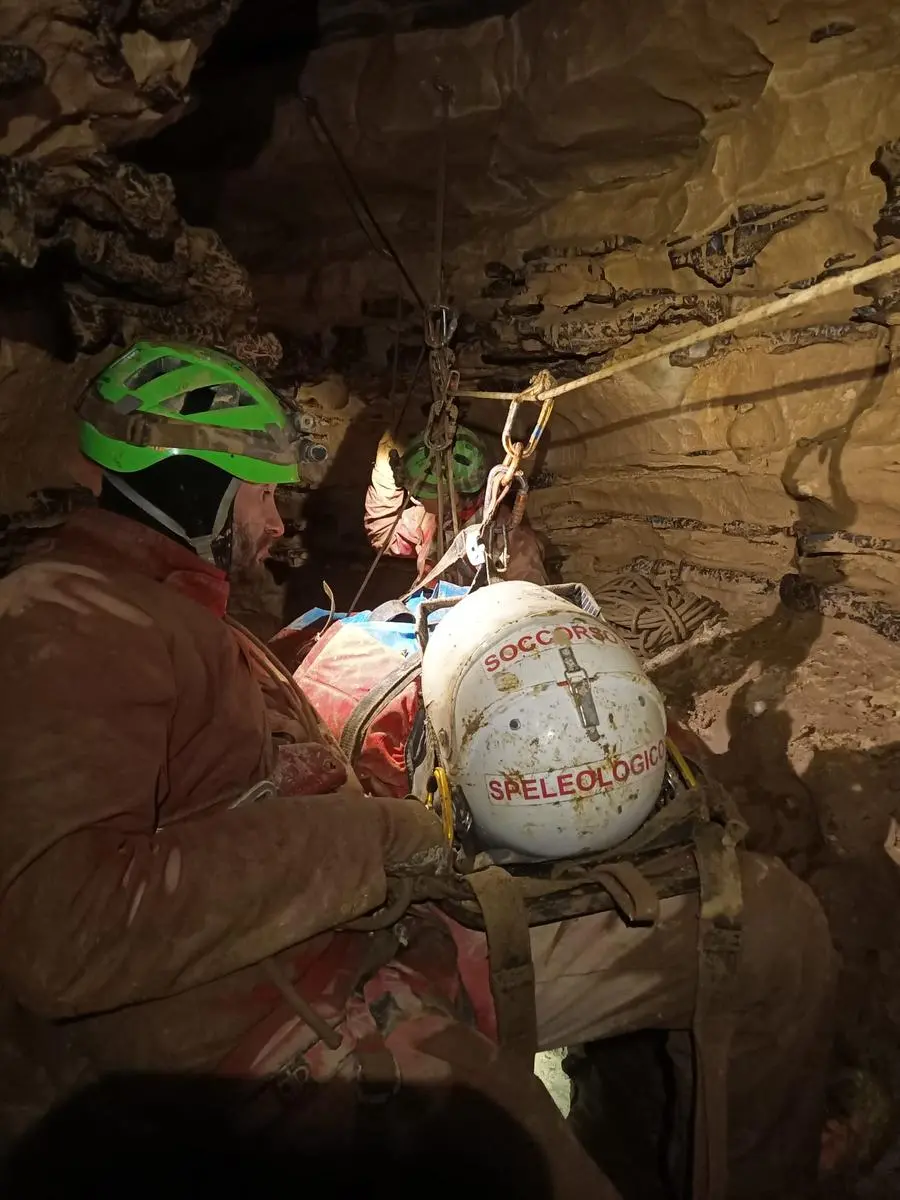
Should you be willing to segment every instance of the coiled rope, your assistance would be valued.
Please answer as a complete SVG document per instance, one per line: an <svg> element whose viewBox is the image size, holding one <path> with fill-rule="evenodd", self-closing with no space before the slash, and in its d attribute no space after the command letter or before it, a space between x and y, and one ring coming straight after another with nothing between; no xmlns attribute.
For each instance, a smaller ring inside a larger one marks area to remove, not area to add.
<svg viewBox="0 0 900 1200"><path fill-rule="evenodd" d="M653 580L641 574L626 572L614 577L593 593L604 617L630 647L643 658L650 658L669 647L683 643L707 622L723 615L721 606L710 598L687 591L677 584L663 579Z"/></svg>

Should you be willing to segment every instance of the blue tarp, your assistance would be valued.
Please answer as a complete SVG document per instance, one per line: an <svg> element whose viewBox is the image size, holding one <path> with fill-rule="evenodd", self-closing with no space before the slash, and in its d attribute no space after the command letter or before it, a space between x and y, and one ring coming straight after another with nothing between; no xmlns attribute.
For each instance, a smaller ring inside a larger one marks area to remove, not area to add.
<svg viewBox="0 0 900 1200"><path fill-rule="evenodd" d="M371 621L372 610L366 610L353 614L335 613L333 621L345 624L364 624L373 638L406 656L417 648L414 622L397 618L392 621ZM432 589L422 589L407 600L405 606L413 617L423 600L446 599L461 597L467 593L469 588L442 582ZM301 630L318 621L328 617L329 610L313 607L290 624L289 629ZM429 628L435 626L450 609L441 609L429 616Z"/></svg>

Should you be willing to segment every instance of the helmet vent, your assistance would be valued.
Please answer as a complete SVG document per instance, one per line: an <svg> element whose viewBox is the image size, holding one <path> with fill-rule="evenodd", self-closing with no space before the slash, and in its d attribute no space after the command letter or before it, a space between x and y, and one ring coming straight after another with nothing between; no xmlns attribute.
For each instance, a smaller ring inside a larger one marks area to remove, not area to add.
<svg viewBox="0 0 900 1200"><path fill-rule="evenodd" d="M125 387L133 390L137 390L165 375L189 365L181 358L171 355L164 355L143 364L125 380Z"/></svg>
<svg viewBox="0 0 900 1200"><path fill-rule="evenodd" d="M254 406L255 402L253 398L236 384L225 383L196 388L174 395L165 401L163 406L167 411L185 416L244 407Z"/></svg>

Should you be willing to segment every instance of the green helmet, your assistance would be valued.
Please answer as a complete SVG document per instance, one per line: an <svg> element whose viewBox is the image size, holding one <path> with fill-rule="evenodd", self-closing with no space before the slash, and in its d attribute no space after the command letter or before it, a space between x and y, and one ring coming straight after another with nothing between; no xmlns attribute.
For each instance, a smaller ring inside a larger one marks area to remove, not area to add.
<svg viewBox="0 0 900 1200"><path fill-rule="evenodd" d="M140 341L106 367L83 394L76 408L81 419L80 444L84 454L104 468L117 473L138 472L172 456L185 455L208 461L240 480L261 484L296 483L300 477L299 443L289 415L282 407L277 396L254 372L224 353L192 345Z"/></svg>
<svg viewBox="0 0 900 1200"><path fill-rule="evenodd" d="M471 495L481 491L487 475L486 447L477 434L463 426L458 426L456 436L451 453L454 486L457 492L464 495ZM411 495L420 500L437 498L437 482L430 451L425 445L424 436L419 436L410 444L403 457L403 468Z"/></svg>

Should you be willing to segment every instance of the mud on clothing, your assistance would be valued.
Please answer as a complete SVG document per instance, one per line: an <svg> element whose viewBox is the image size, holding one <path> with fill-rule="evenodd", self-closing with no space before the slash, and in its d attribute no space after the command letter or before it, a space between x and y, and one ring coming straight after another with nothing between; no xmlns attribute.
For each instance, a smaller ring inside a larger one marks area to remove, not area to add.
<svg viewBox="0 0 900 1200"><path fill-rule="evenodd" d="M338 1022L361 979L373 980L396 957L397 940L333 930L385 901L385 862L406 837L390 804L366 795L304 696L262 667L251 646L222 619L228 594L226 576L173 541L123 517L96 510L72 519L49 550L0 582L0 673L9 682L0 699L0 979L22 1012L60 1033L95 1069L226 1070L262 1074L277 1068L315 1040L259 963L275 955L281 974L330 1021ZM424 913L410 920L405 951L427 962L429 971L404 967L405 989L438 1022L472 1010L456 972L454 941L443 922ZM249 787L273 779L278 795L233 808ZM419 929L432 957L420 952ZM349 1054L357 1033L344 1039Z"/></svg>

